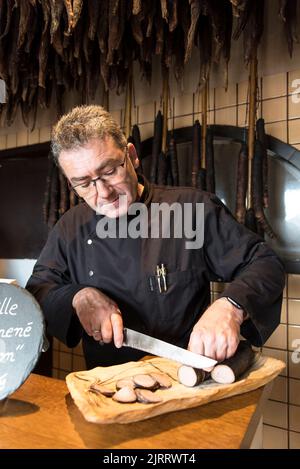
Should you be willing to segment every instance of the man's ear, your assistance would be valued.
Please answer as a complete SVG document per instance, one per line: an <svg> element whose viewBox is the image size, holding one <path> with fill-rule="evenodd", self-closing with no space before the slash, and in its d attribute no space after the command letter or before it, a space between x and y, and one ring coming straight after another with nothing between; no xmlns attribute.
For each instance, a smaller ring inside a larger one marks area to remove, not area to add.
<svg viewBox="0 0 300 469"><path fill-rule="evenodd" d="M127 148L128 146L128 153L131 161L135 169L139 167L139 160L135 147L132 143L128 143Z"/></svg>

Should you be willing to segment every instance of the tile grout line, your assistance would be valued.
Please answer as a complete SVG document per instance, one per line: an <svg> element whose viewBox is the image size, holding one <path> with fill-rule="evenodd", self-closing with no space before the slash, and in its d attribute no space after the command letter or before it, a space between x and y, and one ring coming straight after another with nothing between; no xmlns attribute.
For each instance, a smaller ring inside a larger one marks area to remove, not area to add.
<svg viewBox="0 0 300 469"><path fill-rule="evenodd" d="M263 77L261 77L260 80L260 87L261 91L260 98L260 118L264 117L263 116L263 105L264 101L263 96L263 88L264 90L263 85L264 87L263 81Z"/></svg>
<svg viewBox="0 0 300 469"><path fill-rule="evenodd" d="M287 140L287 144L289 144L289 139L290 141L289 134L289 97L288 93L289 89L289 73L287 70L286 77L286 122Z"/></svg>
<svg viewBox="0 0 300 469"><path fill-rule="evenodd" d="M216 118L216 89L214 86L213 91L213 123L215 126ZM208 108L210 104L208 101Z"/></svg>
<svg viewBox="0 0 300 469"><path fill-rule="evenodd" d="M288 430L282 427L280 427L267 423L263 423L264 428L265 427L269 427L275 429L281 430L285 432L289 433ZM287 448L282 448L285 449L289 449ZM299 432L294 432L297 433ZM264 447L263 449L265 449ZM273 449L275 449L274 447ZM288 435L287 436L288 438Z"/></svg>
<svg viewBox="0 0 300 469"><path fill-rule="evenodd" d="M239 92L238 83L236 83L235 90L236 97L235 110L236 123L236 127L238 127L238 104Z"/></svg>
<svg viewBox="0 0 300 469"><path fill-rule="evenodd" d="M289 300L288 302L289 295L289 276L290 275L286 274L286 299L287 297L286 306L287 327L286 331L287 343L287 398L287 416L288 434L287 436L288 440L288 449L290 449L290 434L289 436L290 428L290 372L289 361L290 363L289 354ZM288 84L288 79L287 82ZM288 134L287 137L288 139Z"/></svg>

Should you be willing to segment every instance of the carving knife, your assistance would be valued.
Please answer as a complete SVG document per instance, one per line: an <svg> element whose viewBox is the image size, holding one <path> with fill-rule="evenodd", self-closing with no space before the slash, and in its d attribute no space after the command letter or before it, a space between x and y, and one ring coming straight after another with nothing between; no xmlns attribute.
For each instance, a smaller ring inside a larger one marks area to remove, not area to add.
<svg viewBox="0 0 300 469"><path fill-rule="evenodd" d="M165 358L173 360L185 365L200 369L213 367L218 363L217 361L199 354L195 353L174 345L128 328L124 328L124 334L123 345Z"/></svg>

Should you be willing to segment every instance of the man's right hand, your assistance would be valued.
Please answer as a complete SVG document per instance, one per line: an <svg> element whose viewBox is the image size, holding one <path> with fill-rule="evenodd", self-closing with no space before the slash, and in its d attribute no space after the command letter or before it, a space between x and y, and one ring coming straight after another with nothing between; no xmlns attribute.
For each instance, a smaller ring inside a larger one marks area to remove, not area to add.
<svg viewBox="0 0 300 469"><path fill-rule="evenodd" d="M113 340L116 347L121 348L123 341L123 323L122 316L117 304L107 296L97 289L92 287L86 287L76 293L73 298L72 305L84 329L89 336L93 336L95 340L102 341L105 343L109 343Z"/></svg>

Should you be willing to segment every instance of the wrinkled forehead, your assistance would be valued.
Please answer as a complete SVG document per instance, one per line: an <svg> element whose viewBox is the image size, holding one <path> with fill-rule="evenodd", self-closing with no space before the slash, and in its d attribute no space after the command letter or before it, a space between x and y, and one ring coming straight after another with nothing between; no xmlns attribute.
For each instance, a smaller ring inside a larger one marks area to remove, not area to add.
<svg viewBox="0 0 300 469"><path fill-rule="evenodd" d="M92 139L85 144L69 150L63 150L60 154L59 161L60 165L66 176L70 179L76 177L89 176L115 161L119 161L124 154L124 149L119 148L111 137L106 137L105 139L101 139L96 138Z"/></svg>

